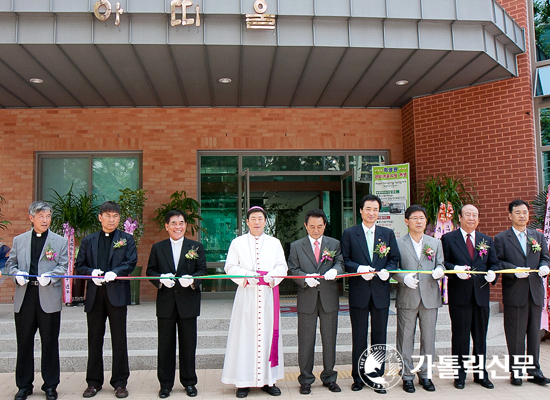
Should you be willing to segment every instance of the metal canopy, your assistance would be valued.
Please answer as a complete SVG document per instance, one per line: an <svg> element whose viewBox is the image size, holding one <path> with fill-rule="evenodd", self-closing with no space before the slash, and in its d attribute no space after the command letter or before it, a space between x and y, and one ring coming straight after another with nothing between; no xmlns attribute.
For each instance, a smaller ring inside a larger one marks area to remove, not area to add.
<svg viewBox="0 0 550 400"><path fill-rule="evenodd" d="M107 21L100 21L93 13L95 0L0 0L0 107L240 107L401 107L412 98L517 76L516 56L526 51L524 30L494 0L267 0L267 13L276 14L275 31L246 29L245 14L254 13L253 0L196 0L187 11L187 18L194 17L197 3L200 10L200 26L171 26L170 0L120 0L123 10L118 27L113 14ZM231 78L231 83L221 84L219 78ZM30 83L32 78L43 79L41 84ZM399 80L407 80L408 84L397 86Z"/></svg>

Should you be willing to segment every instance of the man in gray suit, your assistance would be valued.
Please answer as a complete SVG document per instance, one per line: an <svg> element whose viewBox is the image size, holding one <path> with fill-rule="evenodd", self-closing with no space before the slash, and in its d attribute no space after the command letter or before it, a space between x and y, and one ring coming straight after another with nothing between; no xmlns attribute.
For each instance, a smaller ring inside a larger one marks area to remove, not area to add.
<svg viewBox="0 0 550 400"><path fill-rule="evenodd" d="M298 359L300 370L298 380L301 384L300 394L311 394L311 384L316 380L312 372L314 363L317 317L319 317L323 352L323 370L320 376L324 386L332 392L342 391L337 383L337 373L334 369L336 352L336 342L339 302L338 285L335 276L343 273L343 260L339 241L324 235L327 219L325 213L319 209L314 209L307 212L305 218L305 226L309 236L292 243L288 263L289 269L292 275L304 276L304 279L294 279L298 285L297 300L298 322ZM313 275L323 275L325 279L307 278Z"/></svg>
<svg viewBox="0 0 550 400"><path fill-rule="evenodd" d="M14 400L25 400L33 391L34 367L34 337L38 328L41 339L41 370L44 383L41 388L45 392L47 400L56 400L58 396L56 389L60 381L59 347L60 317L62 305L62 279L49 276L64 275L67 269L68 255L68 245L66 239L50 231L52 208L48 203L39 200L29 205L29 218L34 228L14 238L13 245L6 267L8 272L15 275L14 280L16 284L14 303L17 346L16 382L18 390Z"/></svg>
<svg viewBox="0 0 550 400"><path fill-rule="evenodd" d="M527 227L529 219L529 204L522 200L514 200L508 205L509 217L512 222L512 227L498 234L494 241L498 260L502 269L539 269L538 273L521 272L502 274L502 288L504 311L504 328L510 360L511 384L517 386L522 385L521 366L515 365L513 356L525 356L525 342L527 339L527 355L533 357L533 364L527 371L529 375L528 381L544 386L550 384L550 379L545 377L541 371L539 362L541 313L544 302L544 287L542 278L548 275L550 259L548 250L548 246L543 234Z"/></svg>
<svg viewBox="0 0 550 400"><path fill-rule="evenodd" d="M397 315L397 349L403 358L403 391L410 393L415 393L414 379L412 354L414 350L414 340L417 318L421 331L421 339L420 354L424 359L418 374L419 382L426 391L435 391L435 387L428 375L428 356L435 356L435 339L438 308L442 306L438 280L444 276L444 262L442 245L439 240L424 234L427 222L427 213L424 207L417 205L412 205L405 212L405 222L409 229L409 234L397 240L398 245L401 256L399 269L408 270L431 271L431 274L421 273L402 273L394 274L394 279L399 282L396 301Z"/></svg>

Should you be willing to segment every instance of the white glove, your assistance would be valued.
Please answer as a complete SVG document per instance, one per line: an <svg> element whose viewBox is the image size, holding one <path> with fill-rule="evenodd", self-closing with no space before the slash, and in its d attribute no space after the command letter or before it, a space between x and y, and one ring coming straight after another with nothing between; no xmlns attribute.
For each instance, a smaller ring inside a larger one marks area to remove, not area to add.
<svg viewBox="0 0 550 400"><path fill-rule="evenodd" d="M28 272L24 271L21 271L17 272L16 280L19 285L22 286L26 285L28 281L28 280L27 276L29 275Z"/></svg>
<svg viewBox="0 0 550 400"><path fill-rule="evenodd" d="M329 269L324 275L324 279L327 280L335 280L335 279L337 275L337 270L333 268L331 269Z"/></svg>
<svg viewBox="0 0 550 400"><path fill-rule="evenodd" d="M263 277L264 282L268 284L271 284L274 280L273 276L274 274L272 270L265 275Z"/></svg>
<svg viewBox="0 0 550 400"><path fill-rule="evenodd" d="M417 274L413 273L408 273L404 278L404 284L408 287L412 289L417 289L419 280L414 276Z"/></svg>
<svg viewBox="0 0 550 400"><path fill-rule="evenodd" d="M442 278L444 276L444 272L442 268L441 267L437 267L432 271L432 275L433 279L437 280Z"/></svg>
<svg viewBox="0 0 550 400"><path fill-rule="evenodd" d="M117 274L112 271L107 271L109 272L105 273L105 282L110 282L114 281L117 276Z"/></svg>
<svg viewBox="0 0 550 400"><path fill-rule="evenodd" d="M93 283L97 285L98 286L102 286L103 283L105 279L103 277L101 278L92 278ZM92 272L92 276L100 276L104 274L104 271L103 271L99 269L94 269Z"/></svg>
<svg viewBox="0 0 550 400"><path fill-rule="evenodd" d="M470 267L468 266L458 266L457 264L454 268L455 271L465 271L470 270ZM469 279L470 275L466 273L458 273L456 274L459 279L465 280Z"/></svg>
<svg viewBox="0 0 550 400"><path fill-rule="evenodd" d="M492 282L496 279L496 275L494 271L492 270L488 270L486 275L485 276L485 280L490 283Z"/></svg>
<svg viewBox="0 0 550 400"><path fill-rule="evenodd" d="M178 279L178 280L181 286L184 287L189 287L192 283L193 285L194 279L189 275L185 275Z"/></svg>
<svg viewBox="0 0 550 400"><path fill-rule="evenodd" d="M366 266L362 265L358 267L357 272L359 273L368 272L375 271L373 270L375 269L370 266ZM368 274L361 275L361 277L367 281L373 280L374 274L370 273Z"/></svg>
<svg viewBox="0 0 550 400"><path fill-rule="evenodd" d="M42 276L37 277L37 279L39 283L41 286L45 286L49 284L51 280L50 275L52 274L50 273L44 273L40 275Z"/></svg>
<svg viewBox="0 0 550 400"><path fill-rule="evenodd" d="M377 274L379 278L383 281L387 281L389 279L390 275L390 273L385 269L383 269L379 271L378 270Z"/></svg>
<svg viewBox="0 0 550 400"><path fill-rule="evenodd" d="M249 278L244 278L246 279L248 283L247 284L251 286L255 286L259 283L259 279L255 278L259 276L261 276L260 275L253 271L250 271L246 274L250 276Z"/></svg>
<svg viewBox="0 0 550 400"><path fill-rule="evenodd" d="M168 278L173 278L175 274L171 273L160 274L161 279L159 280L161 284L168 288L172 288L175 284L175 280Z"/></svg>
<svg viewBox="0 0 550 400"><path fill-rule="evenodd" d="M515 276L520 279L528 278L529 276L529 272L517 272L516 271ZM521 269L525 270L527 268L523 267L518 267L515 269Z"/></svg>
<svg viewBox="0 0 550 400"><path fill-rule="evenodd" d="M548 275L550 271L550 268L548 266L544 265L539 268L538 276L539 275L540 277L544 277Z"/></svg>
<svg viewBox="0 0 550 400"><path fill-rule="evenodd" d="M305 280L306 284L310 287L315 287L319 285L321 283L315 278L307 278L307 276L315 276L319 274L307 274Z"/></svg>

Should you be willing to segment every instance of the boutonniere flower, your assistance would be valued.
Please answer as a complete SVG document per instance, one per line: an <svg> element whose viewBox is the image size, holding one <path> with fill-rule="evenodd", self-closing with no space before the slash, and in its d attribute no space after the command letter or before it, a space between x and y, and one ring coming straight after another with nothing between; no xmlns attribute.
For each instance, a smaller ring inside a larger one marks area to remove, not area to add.
<svg viewBox="0 0 550 400"><path fill-rule="evenodd" d="M534 253L542 251L541 250L541 245L532 237L528 237L529 243L531 247L531 249Z"/></svg>
<svg viewBox="0 0 550 400"><path fill-rule="evenodd" d="M478 253L481 259L483 259L483 256L487 254L490 247L486 242L484 238L476 247L479 253Z"/></svg>
<svg viewBox="0 0 550 400"><path fill-rule="evenodd" d="M192 260L193 259L198 259L198 248L193 247L185 254L185 258Z"/></svg>
<svg viewBox="0 0 550 400"><path fill-rule="evenodd" d="M117 241L113 244L113 249L117 249L123 247L127 245L127 243L126 239L121 239Z"/></svg>
<svg viewBox="0 0 550 400"><path fill-rule="evenodd" d="M57 255L52 246L50 243L48 243L45 248L45 254L43 258L43 259L50 260L54 260Z"/></svg>
<svg viewBox="0 0 550 400"><path fill-rule="evenodd" d="M378 254L381 258L382 258L388 255L390 251L391 248L387 246L385 242L380 242L376 247L374 251L374 253Z"/></svg>
<svg viewBox="0 0 550 400"><path fill-rule="evenodd" d="M424 253L430 261L431 261L435 254L434 250L426 244L424 247Z"/></svg>
<svg viewBox="0 0 550 400"><path fill-rule="evenodd" d="M326 260L332 261L335 256L336 252L336 250L332 251L328 250L328 248L325 248L323 251L322 256L320 261L321 263L325 261Z"/></svg>

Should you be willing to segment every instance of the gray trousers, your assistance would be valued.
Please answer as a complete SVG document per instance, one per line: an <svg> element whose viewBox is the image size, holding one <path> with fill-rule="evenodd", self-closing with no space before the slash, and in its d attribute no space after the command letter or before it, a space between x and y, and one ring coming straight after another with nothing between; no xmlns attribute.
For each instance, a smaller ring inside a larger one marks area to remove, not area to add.
<svg viewBox="0 0 550 400"><path fill-rule="evenodd" d="M338 311L327 313L323 310L319 296L314 312L310 313L298 313L298 359L300 371L298 378L299 383L313 383L315 378L312 372L314 364L317 319L319 316L323 356L323 370L320 376L323 383L334 382L337 380L337 371L334 370L336 351L336 343L338 316Z"/></svg>
<svg viewBox="0 0 550 400"><path fill-rule="evenodd" d="M420 379L428 379L428 360L427 355L432 355L432 362L435 362L435 339L438 308L426 309L421 301L420 305L414 309L397 308L397 339L396 344L398 352L403 356L403 380L414 380L414 374L410 372L415 368L412 356L414 349L414 342L416 327L416 322L418 318L421 333L420 348L420 355L424 357L420 371L417 372Z"/></svg>

